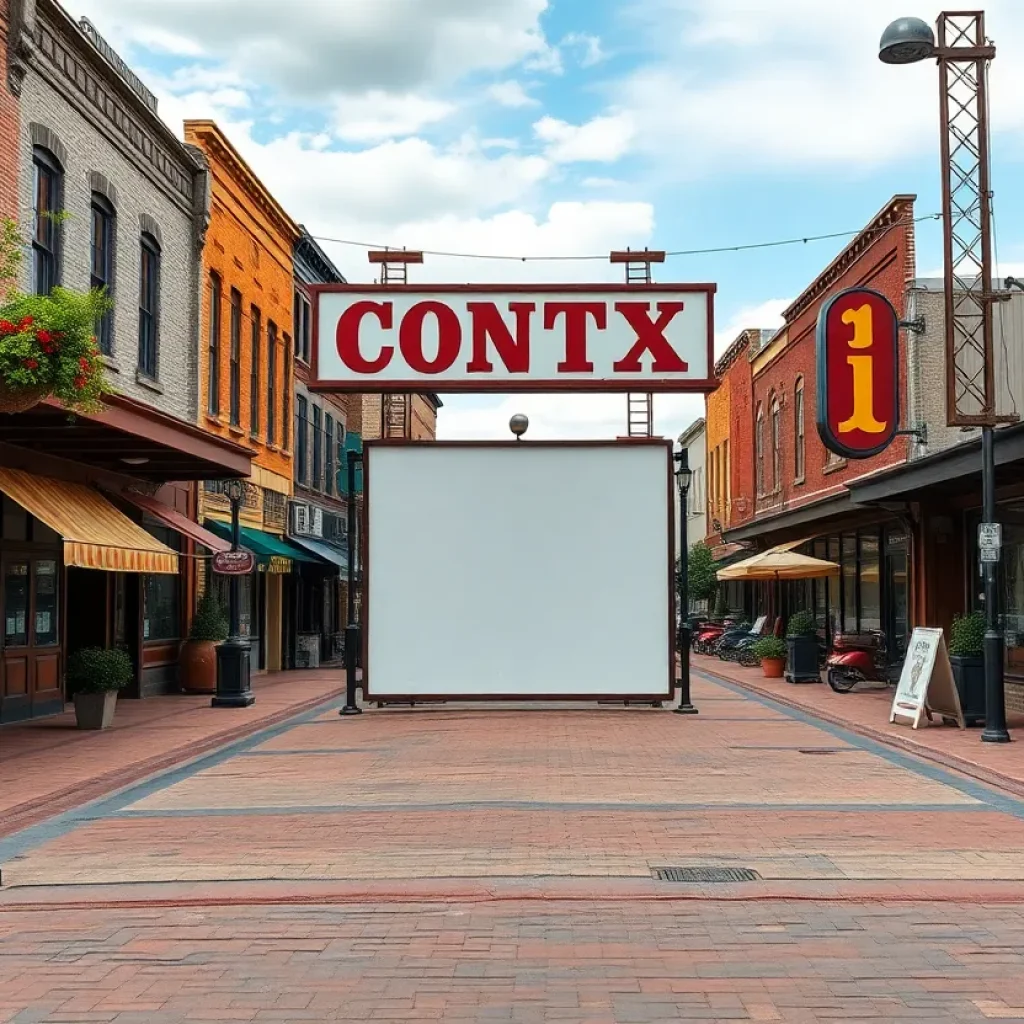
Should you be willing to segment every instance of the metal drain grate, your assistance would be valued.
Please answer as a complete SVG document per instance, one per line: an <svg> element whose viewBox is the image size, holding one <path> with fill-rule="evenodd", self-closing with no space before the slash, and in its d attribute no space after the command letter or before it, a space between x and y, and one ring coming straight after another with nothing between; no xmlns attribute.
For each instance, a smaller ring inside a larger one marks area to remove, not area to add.
<svg viewBox="0 0 1024 1024"><path fill-rule="evenodd" d="M659 867L651 869L652 877L659 881L683 883L715 883L748 882L761 880L759 873L750 868L710 867Z"/></svg>

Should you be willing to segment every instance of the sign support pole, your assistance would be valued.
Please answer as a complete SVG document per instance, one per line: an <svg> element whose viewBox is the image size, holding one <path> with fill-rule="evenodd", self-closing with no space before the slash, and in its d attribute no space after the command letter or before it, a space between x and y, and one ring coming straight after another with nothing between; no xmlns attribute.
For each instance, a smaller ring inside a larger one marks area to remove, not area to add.
<svg viewBox="0 0 1024 1024"><path fill-rule="evenodd" d="M240 632L240 577L233 573L229 580L229 638L217 647L217 691L211 702L211 707L250 707L256 702L251 686L251 644ZM230 502L231 512L232 540L231 552L240 551L240 508L244 493L244 485L241 481L233 480L224 485L223 489Z"/></svg>
<svg viewBox="0 0 1024 1024"><path fill-rule="evenodd" d="M360 630L355 618L355 565L356 551L355 540L356 518L355 512L356 492L356 461L361 456L355 451L350 449L347 453L347 488L348 492L347 513L347 620L345 632L345 643L346 703L339 713L342 717L361 714L362 710L358 705L356 693L357 652L360 641Z"/></svg>

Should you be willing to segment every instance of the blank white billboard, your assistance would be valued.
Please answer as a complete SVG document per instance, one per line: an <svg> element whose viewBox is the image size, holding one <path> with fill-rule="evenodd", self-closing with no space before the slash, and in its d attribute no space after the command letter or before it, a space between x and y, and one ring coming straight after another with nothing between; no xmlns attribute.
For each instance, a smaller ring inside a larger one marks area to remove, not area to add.
<svg viewBox="0 0 1024 1024"><path fill-rule="evenodd" d="M674 685L673 522L671 445L670 441L573 443L371 442L366 446L365 693L366 699L671 699Z"/></svg>

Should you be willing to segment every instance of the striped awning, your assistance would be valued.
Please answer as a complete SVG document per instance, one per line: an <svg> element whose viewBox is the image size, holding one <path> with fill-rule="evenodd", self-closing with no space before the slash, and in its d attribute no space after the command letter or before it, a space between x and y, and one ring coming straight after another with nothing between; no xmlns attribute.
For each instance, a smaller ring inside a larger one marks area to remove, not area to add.
<svg viewBox="0 0 1024 1024"><path fill-rule="evenodd" d="M68 566L110 571L174 574L179 572L178 555L128 518L98 492L87 486L34 475L17 470L0 468L0 491L60 535L64 541L64 564Z"/></svg>

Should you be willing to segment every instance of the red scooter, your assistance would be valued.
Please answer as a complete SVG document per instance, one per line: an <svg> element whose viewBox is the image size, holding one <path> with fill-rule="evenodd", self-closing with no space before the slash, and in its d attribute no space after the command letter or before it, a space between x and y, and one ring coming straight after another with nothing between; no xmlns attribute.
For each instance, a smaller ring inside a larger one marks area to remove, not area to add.
<svg viewBox="0 0 1024 1024"><path fill-rule="evenodd" d="M827 679L829 685L836 693L848 693L860 682L884 682L891 685L890 670L886 637L882 631L873 630L863 634L837 634L833 637L832 648L826 659Z"/></svg>

